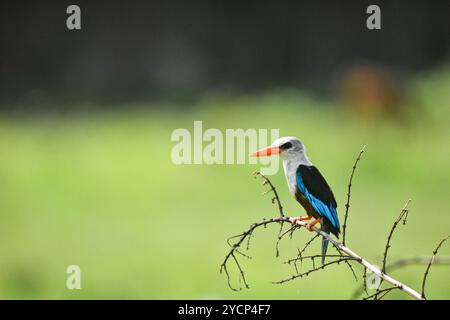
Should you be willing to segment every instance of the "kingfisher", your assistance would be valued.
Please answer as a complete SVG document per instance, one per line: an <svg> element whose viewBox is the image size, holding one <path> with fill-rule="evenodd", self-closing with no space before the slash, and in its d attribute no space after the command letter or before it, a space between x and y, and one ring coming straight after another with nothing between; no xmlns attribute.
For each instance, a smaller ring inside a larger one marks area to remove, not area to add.
<svg viewBox="0 0 450 320"><path fill-rule="evenodd" d="M321 230L328 234L331 233L338 237L340 232L340 226L337 213L337 203L330 187L320 172L307 157L305 145L296 137L283 137L274 141L271 145L250 154L250 156L256 157L278 155L282 158L284 172L290 192L306 211L306 216L302 217L294 217L290 218L290 222L294 225L297 221L315 220L307 224L306 228L311 232L313 226L320 222ZM324 264L329 240L322 238L322 264Z"/></svg>

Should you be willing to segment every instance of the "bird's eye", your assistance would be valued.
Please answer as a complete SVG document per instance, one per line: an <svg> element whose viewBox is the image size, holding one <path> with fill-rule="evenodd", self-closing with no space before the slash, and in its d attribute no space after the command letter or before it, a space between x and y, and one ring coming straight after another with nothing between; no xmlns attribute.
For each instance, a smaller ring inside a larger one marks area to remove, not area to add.
<svg viewBox="0 0 450 320"><path fill-rule="evenodd" d="M280 148L286 150L284 149L288 149L292 147L292 143L291 142L287 142L283 144L280 146Z"/></svg>

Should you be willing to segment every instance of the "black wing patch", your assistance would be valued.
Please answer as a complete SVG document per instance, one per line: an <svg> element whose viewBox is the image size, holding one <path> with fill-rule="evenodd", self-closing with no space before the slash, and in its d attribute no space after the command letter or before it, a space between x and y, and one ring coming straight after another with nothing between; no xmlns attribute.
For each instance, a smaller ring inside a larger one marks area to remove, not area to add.
<svg viewBox="0 0 450 320"><path fill-rule="evenodd" d="M299 170L304 184L309 193L327 205L330 204L336 209L337 205L335 198L331 189L326 181L319 171L315 166L310 166L300 165L298 169Z"/></svg>

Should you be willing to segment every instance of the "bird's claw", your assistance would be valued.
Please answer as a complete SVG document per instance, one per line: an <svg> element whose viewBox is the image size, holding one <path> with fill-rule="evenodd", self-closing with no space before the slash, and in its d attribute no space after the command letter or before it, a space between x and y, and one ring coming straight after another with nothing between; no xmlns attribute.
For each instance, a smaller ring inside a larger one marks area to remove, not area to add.
<svg viewBox="0 0 450 320"><path fill-rule="evenodd" d="M311 232L312 231L313 231L312 229L315 225L321 221L321 218L318 219L306 225L306 229Z"/></svg>
<svg viewBox="0 0 450 320"><path fill-rule="evenodd" d="M310 220L311 218L311 216L307 216L303 217L293 217L289 218L289 221L293 224L291 225L295 225L297 221L301 221Z"/></svg>

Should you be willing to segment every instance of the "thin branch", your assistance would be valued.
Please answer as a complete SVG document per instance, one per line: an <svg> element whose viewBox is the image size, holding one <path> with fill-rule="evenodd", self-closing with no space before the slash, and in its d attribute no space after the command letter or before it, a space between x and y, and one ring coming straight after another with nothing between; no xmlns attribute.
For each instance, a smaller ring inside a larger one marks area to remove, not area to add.
<svg viewBox="0 0 450 320"><path fill-rule="evenodd" d="M321 235L316 234L308 241L307 241L302 249L303 250L298 249L298 256L296 256L301 258L303 254L306 250L311 244L314 240L318 238ZM296 271L297 275L298 273L298 271L297 262L294 262L294 267Z"/></svg>
<svg viewBox="0 0 450 320"><path fill-rule="evenodd" d="M253 173L254 177L260 176L263 180L263 186L268 185L269 185L269 189L265 192L263 193L266 194L272 192L274 196L273 196L271 200L272 204L277 204L280 217L285 217L282 204L280 198L276 189L268 177L258 171L257 171ZM281 235L283 231L283 223L280 223L280 226L278 234L278 239L280 240L281 239ZM279 255L278 244L277 242L276 250L276 254L277 258Z"/></svg>
<svg viewBox="0 0 450 320"><path fill-rule="evenodd" d="M364 271L363 276L363 291L367 294L368 294L367 287L367 269L365 266L363 270Z"/></svg>
<svg viewBox="0 0 450 320"><path fill-rule="evenodd" d="M274 196L271 201L272 201L273 205L276 201L278 208L281 217L282 217L286 216L284 214L283 207L281 203L280 199L275 187L274 186L270 180L264 175L258 171L253 173L253 174L255 177L259 176L264 180L263 185L269 185L269 191L268 189L265 193L271 192L275 195Z"/></svg>
<svg viewBox="0 0 450 320"><path fill-rule="evenodd" d="M297 256L301 258L303 253L304 253L307 248L311 245L314 240L320 236L321 235L317 234L313 237L308 241L307 241L301 251L300 249Z"/></svg>
<svg viewBox="0 0 450 320"><path fill-rule="evenodd" d="M310 273L318 271L324 269L329 266L335 264L339 264L342 262L352 260L357 260L356 258L350 257L340 257L339 259L332 261L326 263L318 267L314 267L311 269L303 273L294 275L289 278L282 280L274 282L272 283L277 284L282 284L286 282L291 281L297 278L301 278L305 276L308 276Z"/></svg>
<svg viewBox="0 0 450 320"><path fill-rule="evenodd" d="M240 253L239 248L246 238L250 237L256 228L269 224L274 223L283 223L287 222L290 223L289 219L285 217L278 217L280 218L264 219L259 222L252 224L249 229L238 235L229 238L228 241L235 238L239 238L233 245L229 242L231 249L226 256L220 268L220 273L225 272L228 280L228 284L231 289L235 291L239 291L241 289L237 289L232 286L231 283L229 274L227 270L227 262L231 257L235 261L240 271L241 275L243 274L242 268L240 266L237 259L234 254L236 252ZM247 289L249 287L244 276L244 283Z"/></svg>
<svg viewBox="0 0 450 320"><path fill-rule="evenodd" d="M292 238L292 234L294 230L300 228L300 226L296 225L292 225L288 230L283 233L279 234L278 237L276 244L276 257L279 257L279 244L282 239L285 235L290 234L291 239Z"/></svg>
<svg viewBox="0 0 450 320"><path fill-rule="evenodd" d="M408 286L395 279L388 275L384 273L378 268L354 252L349 248L345 246L321 230L316 227L313 227L312 230L326 238L332 243L336 245L343 252L348 256L354 258L354 261L362 265L382 279L387 282L397 287L402 291L408 294L414 298L419 300L423 300L423 297L419 293ZM301 224L306 225L306 223L302 221L297 221L297 224Z"/></svg>
<svg viewBox="0 0 450 320"><path fill-rule="evenodd" d="M231 256L235 262L237 267L238 267L240 274L241 277L243 281L246 288L248 289L249 287L248 283L246 281L245 275L242 268L241 267L236 257L233 252L233 254L231 254Z"/></svg>
<svg viewBox="0 0 450 320"><path fill-rule="evenodd" d="M438 245L433 252L433 253L427 266L426 270L424 274L422 285L422 293L421 295L423 299L426 299L425 294L425 288L426 282L429 272L430 268L434 261L436 255L438 251L442 245L450 236L447 236L440 241Z"/></svg>
<svg viewBox="0 0 450 320"><path fill-rule="evenodd" d="M301 263L306 260L312 260L313 264L314 264L316 259L325 257L326 258L341 258L346 257L338 250L340 249L336 248L339 254L338 255L334 255L330 254L324 256L320 254L321 255L317 255L303 256L302 254L304 250L301 251L296 258L292 258L285 261L284 263L286 264L290 264L294 263L295 268L298 275L298 271L297 264L299 262ZM352 266L349 262L350 261L343 261L347 264L355 279L357 281L358 279L354 270ZM305 248L314 240L320 235L317 234L306 243Z"/></svg>
<svg viewBox="0 0 450 320"><path fill-rule="evenodd" d="M376 293L371 295L364 298L362 299L364 300L368 300L373 298L375 300L381 300L385 295L393 290L397 289L401 289L400 288L396 286L394 286L380 290ZM377 296L381 294L382 294L379 298Z"/></svg>
<svg viewBox="0 0 450 320"><path fill-rule="evenodd" d="M406 285L384 273L378 268L335 239L334 238L317 227L314 226L310 229L317 234L327 239L346 256L334 261L326 263L324 266L326 266L339 263L343 261L353 261L360 264L385 281L396 287L416 299L420 300L424 300L421 294ZM250 234L258 227L267 225L273 223L290 223L289 217L277 217L279 218L265 219L256 223L252 224L248 230L239 235L240 237L226 256L221 266L221 271L224 269L229 281L229 276L226 270L226 265L229 259L234 252L248 236ZM307 222L303 221L297 221L296 224L306 228ZM321 266L309 271L309 273L322 269L322 266ZM298 275L293 277L300 277Z"/></svg>
<svg viewBox="0 0 450 320"><path fill-rule="evenodd" d="M398 288L394 287L390 287L392 288L387 288L387 290L386 290L379 296L378 300L382 300L385 296L394 290Z"/></svg>
<svg viewBox="0 0 450 320"><path fill-rule="evenodd" d="M344 261L347 266L348 266L354 277L356 282L358 281L358 279L354 270L352 266L349 261ZM336 249L341 256L343 256L342 252L336 247Z"/></svg>
<svg viewBox="0 0 450 320"><path fill-rule="evenodd" d="M352 182L355 171L357 167L357 165L361 158L363 153L364 153L366 146L365 144L362 149L360 151L357 158L356 159L352 168L352 169L348 185L347 201L345 207L346 209L344 218L343 229L343 242L342 242L345 246L346 240L346 233L347 221L349 212L350 202L351 192Z"/></svg>
<svg viewBox="0 0 450 320"><path fill-rule="evenodd" d="M290 259L285 261L284 264L291 264L294 262L301 262L310 259L316 259L324 257L320 254L317 255L303 256L302 256ZM343 256L337 254L333 255L329 254L330 255L325 255L326 258L339 258Z"/></svg>
<svg viewBox="0 0 450 320"><path fill-rule="evenodd" d="M393 224L393 225L388 236L383 256L382 271L385 274L386 270L387 257L389 249L391 247L391 243L392 237L396 229L398 224L403 220L403 224L406 224L406 220L409 212L407 208L412 199L408 199L401 211L398 217ZM382 279L378 288L377 287L377 292L380 292L380 288L383 281ZM377 298L377 296L375 296L375 301Z"/></svg>
<svg viewBox="0 0 450 320"><path fill-rule="evenodd" d="M424 256L422 257L412 257L408 258L400 259L391 264L388 265L386 269L387 271L392 272L395 270L397 270L407 266L414 265L428 265L430 261L431 257L429 256ZM443 256L439 257L435 256L433 261L433 265L450 265L450 256Z"/></svg>
<svg viewBox="0 0 450 320"><path fill-rule="evenodd" d="M388 251L391 246L391 239L396 228L399 222L403 220L403 224L407 224L406 223L407 216L409 211L408 211L407 207L411 201L411 199L409 199L401 210L401 211L398 217L394 223L392 227L388 236L383 257L383 261L382 272L386 272L386 267Z"/></svg>
<svg viewBox="0 0 450 320"><path fill-rule="evenodd" d="M392 263L387 265L386 270L387 273L391 273L397 270L401 269L405 267L417 265L428 265L430 261L431 257L429 256L421 256L419 257L413 257L405 258L397 260ZM364 292L368 295L367 289L366 276L366 272L363 275L363 284L356 289L352 294L350 298L352 300L357 298ZM434 266L446 266L450 265L450 256L443 256L439 257L435 256L433 263Z"/></svg>

